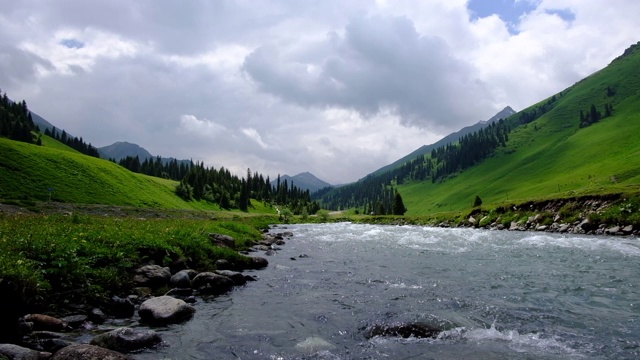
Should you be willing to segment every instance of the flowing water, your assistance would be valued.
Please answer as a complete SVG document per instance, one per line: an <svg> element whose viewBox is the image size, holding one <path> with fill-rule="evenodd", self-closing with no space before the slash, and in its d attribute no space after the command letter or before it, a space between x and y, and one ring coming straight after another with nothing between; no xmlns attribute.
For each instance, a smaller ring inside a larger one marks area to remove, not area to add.
<svg viewBox="0 0 640 360"><path fill-rule="evenodd" d="M296 234L270 260L269 268L252 273L260 279L226 295L198 302L195 317L186 323L158 330L167 346L135 354L139 359L640 359L640 241L636 238L580 236L526 232L489 231L402 226L341 224L295 225L286 229ZM376 324L392 324L418 322L436 325L444 330L436 338L364 337L364 329Z"/></svg>

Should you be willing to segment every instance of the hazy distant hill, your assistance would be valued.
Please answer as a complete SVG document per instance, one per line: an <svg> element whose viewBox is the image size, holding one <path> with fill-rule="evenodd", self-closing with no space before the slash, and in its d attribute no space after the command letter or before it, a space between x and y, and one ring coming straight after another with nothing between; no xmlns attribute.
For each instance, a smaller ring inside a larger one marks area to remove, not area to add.
<svg viewBox="0 0 640 360"><path fill-rule="evenodd" d="M98 148L101 158L108 159L115 159L117 163L119 160L128 156L134 157L138 156L141 161L148 158L153 157L153 155L143 148L136 144L131 143L127 142L118 142L104 147Z"/></svg>
<svg viewBox="0 0 640 360"><path fill-rule="evenodd" d="M464 136L477 131L482 128L483 128L500 119L505 119L516 113L509 105L488 120L479 122L471 126L465 127L458 131L450 134L446 136L434 144L422 146L416 150L393 163L379 169L373 173L375 175L380 174L397 167L408 161L415 159L418 156L428 154L434 149L457 141Z"/></svg>
<svg viewBox="0 0 640 360"><path fill-rule="evenodd" d="M296 187L303 189L307 189L312 193L318 190L332 185L318 178L312 174L308 172L304 172L296 175L292 177L288 175L279 176L282 183L286 179L290 186L292 182ZM277 181L276 179L270 183L274 186L276 185Z"/></svg>

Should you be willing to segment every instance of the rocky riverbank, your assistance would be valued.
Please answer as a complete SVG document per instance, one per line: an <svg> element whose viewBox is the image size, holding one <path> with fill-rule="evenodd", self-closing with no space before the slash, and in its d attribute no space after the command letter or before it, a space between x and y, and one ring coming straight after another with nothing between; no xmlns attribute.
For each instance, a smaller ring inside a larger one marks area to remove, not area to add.
<svg viewBox="0 0 640 360"><path fill-rule="evenodd" d="M587 196L575 198L534 201L488 208L478 207L465 214L441 214L425 217L363 217L356 222L381 224L404 225L424 225L447 228L454 227L474 228L492 230L531 231L595 235L640 236L640 206L633 201L617 194L602 196Z"/></svg>
<svg viewBox="0 0 640 360"><path fill-rule="evenodd" d="M204 298L214 297L230 292L234 288L259 279L259 270L268 266L268 260L261 256L249 256L251 262L239 264L224 260L216 260L214 272L198 272L192 269L163 267L155 264L148 264L136 269L132 275L132 281L135 285L129 293L114 297L100 306L70 305L66 307L76 310L65 314L28 314L20 318L13 331L16 335L14 343L0 345L0 359L130 359L129 353L156 346L163 346L162 338L155 328L188 321L197 312L198 304ZM263 252L265 256L270 256L294 234L288 232L265 232L261 240L247 251L242 251L246 255L257 252ZM211 233L208 238L218 246L232 248L235 241L231 236Z"/></svg>

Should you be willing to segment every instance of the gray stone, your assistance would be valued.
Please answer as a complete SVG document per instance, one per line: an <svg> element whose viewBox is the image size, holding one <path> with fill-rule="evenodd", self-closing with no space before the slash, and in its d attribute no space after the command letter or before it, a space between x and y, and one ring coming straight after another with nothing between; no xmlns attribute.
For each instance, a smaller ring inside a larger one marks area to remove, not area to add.
<svg viewBox="0 0 640 360"><path fill-rule="evenodd" d="M536 231L546 231L548 228L549 227L545 225L541 225L541 226L536 227Z"/></svg>
<svg viewBox="0 0 640 360"><path fill-rule="evenodd" d="M162 267L158 265L147 265L142 267L135 270L134 282L141 287L148 287L155 288L159 287L164 286L168 283L171 277L171 273L168 267Z"/></svg>
<svg viewBox="0 0 640 360"><path fill-rule="evenodd" d="M170 280L170 284L172 287L181 288L190 288L191 286L191 278L190 278L188 270L182 270L173 275Z"/></svg>
<svg viewBox="0 0 640 360"><path fill-rule="evenodd" d="M570 226L571 225L565 224L564 224L559 227L558 232L563 233L567 232L568 230L569 232Z"/></svg>
<svg viewBox="0 0 640 360"><path fill-rule="evenodd" d="M51 358L51 360L131 360L131 358L123 354L111 350L96 346L90 345L71 345L56 352Z"/></svg>
<svg viewBox="0 0 640 360"><path fill-rule="evenodd" d="M234 248L235 246L235 241L231 236L220 234L214 233L210 233L208 238L212 241L213 245L219 246L222 247Z"/></svg>
<svg viewBox="0 0 640 360"><path fill-rule="evenodd" d="M117 318L125 318L133 316L135 312L135 306L132 301L128 299L124 299L117 296L113 296L109 304L108 313Z"/></svg>
<svg viewBox="0 0 640 360"><path fill-rule="evenodd" d="M628 225L623 228L622 229L621 231L626 234L627 234L627 235L632 233L633 231L633 225Z"/></svg>
<svg viewBox="0 0 640 360"><path fill-rule="evenodd" d="M249 266L250 269L260 269L268 266L268 262L267 259L260 257L251 257L251 262Z"/></svg>
<svg viewBox="0 0 640 360"><path fill-rule="evenodd" d="M62 321L66 322L69 326L73 328L77 328L81 326L88 320L88 316L84 315L72 315L61 318Z"/></svg>
<svg viewBox="0 0 640 360"><path fill-rule="evenodd" d="M167 296L160 296L148 300L142 303L138 311L141 321L158 325L162 325L182 322L192 317L196 310L191 306L182 300Z"/></svg>
<svg viewBox="0 0 640 360"><path fill-rule="evenodd" d="M88 316L89 320L94 323L99 324L101 324L105 322L106 318L106 316L103 311L97 308L93 308L90 312Z"/></svg>
<svg viewBox="0 0 640 360"><path fill-rule="evenodd" d="M228 270L216 270L215 273L229 278L236 284L234 285L244 285L247 281L245 277L242 273Z"/></svg>
<svg viewBox="0 0 640 360"><path fill-rule="evenodd" d="M216 269L223 270L229 270L233 269L234 266L228 260L222 259L220 259L215 262ZM193 280L195 277L191 279Z"/></svg>
<svg viewBox="0 0 640 360"><path fill-rule="evenodd" d="M197 275L192 281L193 287L197 289L202 293L211 294L217 295L225 293L232 289L234 282L228 277L211 272L204 272Z"/></svg>
<svg viewBox="0 0 640 360"><path fill-rule="evenodd" d="M159 334L152 330L148 330L134 329L126 327L122 327L96 336L90 341L90 345L94 345L120 352L130 352L154 346L161 342L162 340Z"/></svg>
<svg viewBox="0 0 640 360"><path fill-rule="evenodd" d="M614 226L605 230L605 233L608 234L615 234L621 231L619 226Z"/></svg>
<svg viewBox="0 0 640 360"><path fill-rule="evenodd" d="M0 357L5 357L12 360L35 360L46 359L52 354L37 351L12 344L0 344Z"/></svg>

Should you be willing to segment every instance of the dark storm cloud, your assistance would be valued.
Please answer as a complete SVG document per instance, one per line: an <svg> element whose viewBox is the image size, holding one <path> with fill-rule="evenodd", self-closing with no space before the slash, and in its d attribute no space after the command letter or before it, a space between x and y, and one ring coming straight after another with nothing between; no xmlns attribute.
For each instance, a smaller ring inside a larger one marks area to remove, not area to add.
<svg viewBox="0 0 640 360"><path fill-rule="evenodd" d="M261 90L277 96L286 101L309 107L341 107L355 109L368 118L384 110L392 110L401 116L404 124L430 128L435 121L454 127L467 122L476 110L485 110L491 105L483 100L484 87L481 82L473 78L473 68L462 60L456 58L446 43L440 37L418 34L411 20L404 17L377 17L355 18L345 27L343 36L331 32L323 42L314 43L301 51L290 51L289 47L297 44L279 45L272 44L261 47L248 56L244 64L244 68ZM305 56L309 52L316 53L324 51L320 57Z"/></svg>

